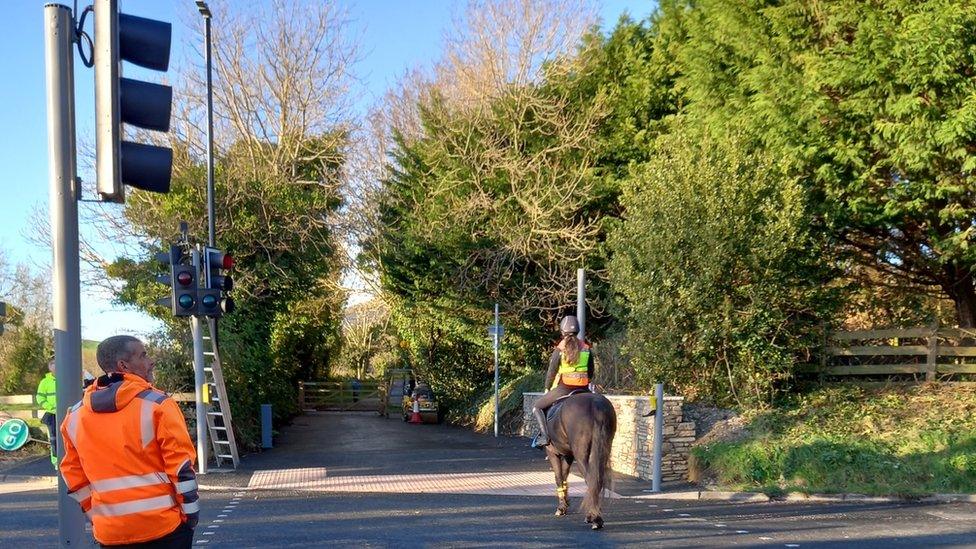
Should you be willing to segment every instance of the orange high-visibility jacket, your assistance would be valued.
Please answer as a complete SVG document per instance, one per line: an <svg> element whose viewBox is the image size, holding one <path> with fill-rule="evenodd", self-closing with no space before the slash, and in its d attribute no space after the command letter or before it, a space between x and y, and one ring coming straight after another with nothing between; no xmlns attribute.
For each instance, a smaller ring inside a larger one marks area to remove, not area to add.
<svg viewBox="0 0 976 549"><path fill-rule="evenodd" d="M153 540L171 533L185 520L192 527L196 525L199 511L197 484L193 465L196 455L182 414L175 401L138 376L124 374L112 374L100 378L86 389L82 400L68 410L60 428L64 445L64 457L60 466L70 496L78 502L93 525L94 538L106 545L137 543Z"/></svg>

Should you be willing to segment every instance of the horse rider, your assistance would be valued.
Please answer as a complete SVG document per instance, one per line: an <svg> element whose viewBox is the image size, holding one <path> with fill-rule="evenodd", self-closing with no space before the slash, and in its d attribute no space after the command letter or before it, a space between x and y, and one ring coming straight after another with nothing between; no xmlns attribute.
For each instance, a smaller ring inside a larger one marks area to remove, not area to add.
<svg viewBox="0 0 976 549"><path fill-rule="evenodd" d="M594 374L594 360L589 346L578 338L579 322L575 316L569 315L562 319L560 326L562 338L552 353L546 377L546 385L549 389L535 404L532 411L539 425L540 432L534 444L535 447L542 447L550 444L546 420L546 410L558 399L574 391L587 390Z"/></svg>

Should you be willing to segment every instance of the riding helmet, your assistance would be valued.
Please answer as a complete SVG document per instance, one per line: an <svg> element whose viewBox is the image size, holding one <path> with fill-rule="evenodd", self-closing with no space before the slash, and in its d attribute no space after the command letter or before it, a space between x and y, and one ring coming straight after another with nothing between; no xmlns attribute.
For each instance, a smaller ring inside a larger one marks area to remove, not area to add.
<svg viewBox="0 0 976 549"><path fill-rule="evenodd" d="M562 320L560 324L560 329L563 334L577 334L580 330L579 323L577 317L572 315L566 315Z"/></svg>

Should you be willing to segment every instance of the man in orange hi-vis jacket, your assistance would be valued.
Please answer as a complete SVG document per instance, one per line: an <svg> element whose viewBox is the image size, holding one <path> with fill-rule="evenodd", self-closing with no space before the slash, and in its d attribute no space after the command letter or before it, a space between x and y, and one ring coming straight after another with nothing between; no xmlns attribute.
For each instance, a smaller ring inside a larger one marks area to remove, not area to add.
<svg viewBox="0 0 976 549"><path fill-rule="evenodd" d="M108 338L99 344L96 354L97 362L106 374L87 387L82 400L68 410L60 428L64 445L64 455L60 467L71 497L79 503L92 524L95 539L104 546L190 547L199 514L197 484L193 464L196 456L182 413L174 400L152 386L154 363L147 355L144 344L134 337L122 335Z"/></svg>

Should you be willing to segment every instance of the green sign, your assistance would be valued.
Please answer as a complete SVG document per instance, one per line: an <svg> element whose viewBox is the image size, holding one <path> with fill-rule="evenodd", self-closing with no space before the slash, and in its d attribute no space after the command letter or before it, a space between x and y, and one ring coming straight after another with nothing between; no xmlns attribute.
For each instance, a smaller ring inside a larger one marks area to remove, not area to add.
<svg viewBox="0 0 976 549"><path fill-rule="evenodd" d="M29 437L29 430L27 425L23 420L14 418L5 420L0 426L0 449L7 451L15 451L24 445Z"/></svg>

